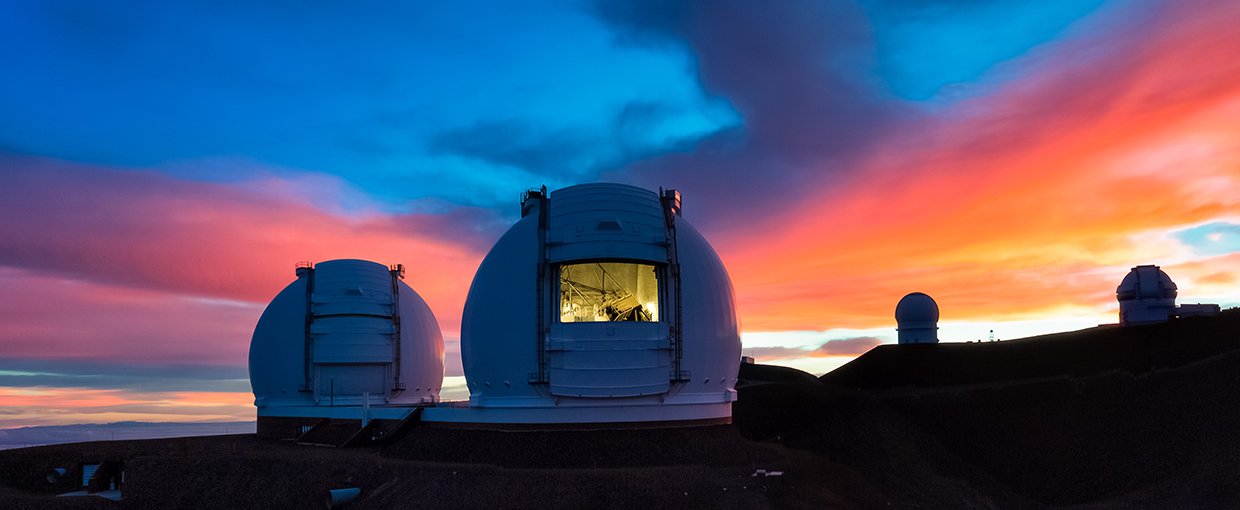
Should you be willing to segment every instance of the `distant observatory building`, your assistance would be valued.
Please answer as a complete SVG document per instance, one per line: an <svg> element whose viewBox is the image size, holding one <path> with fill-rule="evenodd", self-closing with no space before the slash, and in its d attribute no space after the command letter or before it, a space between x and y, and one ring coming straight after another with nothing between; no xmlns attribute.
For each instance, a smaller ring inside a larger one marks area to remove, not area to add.
<svg viewBox="0 0 1240 510"><path fill-rule="evenodd" d="M469 407L427 408L423 421L498 424L587 424L648 422L730 422L741 349L732 285L722 262L706 240L681 215L681 195L672 189L661 194L621 184L584 184L546 193L546 189L527 192L521 200L522 217L496 244L482 262L470 288L463 313L461 339L464 370L470 392Z"/></svg>
<svg viewBox="0 0 1240 510"><path fill-rule="evenodd" d="M919 292L915 292L906 295L898 303L895 312L895 317L897 322L898 344L913 344L938 343L937 330L938 330L939 310L937 304L929 295Z"/></svg>
<svg viewBox="0 0 1240 510"><path fill-rule="evenodd" d="M1134 325L1164 322L1172 318L1202 315L1213 315L1221 312L1218 304L1190 304L1177 307L1175 303L1178 293L1178 288L1168 275L1156 265L1140 265L1132 268L1117 288L1116 293L1120 308L1119 315L1121 325Z"/></svg>
<svg viewBox="0 0 1240 510"><path fill-rule="evenodd" d="M364 427L371 419L400 420L412 406L437 402L444 372L444 347L439 325L424 300L403 281L403 266L390 267L362 260L334 260L313 265L299 264L296 270L297 279L280 292L264 311L255 329L249 352L250 379L258 412L258 433L266 437L298 437L325 418Z"/></svg>

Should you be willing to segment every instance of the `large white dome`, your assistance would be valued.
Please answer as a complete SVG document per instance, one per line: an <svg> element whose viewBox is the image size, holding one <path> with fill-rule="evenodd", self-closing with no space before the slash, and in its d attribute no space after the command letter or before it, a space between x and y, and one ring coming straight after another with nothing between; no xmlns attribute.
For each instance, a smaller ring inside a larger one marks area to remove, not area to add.
<svg viewBox="0 0 1240 510"><path fill-rule="evenodd" d="M1116 291L1120 307L1120 323L1126 325L1159 322L1165 321L1176 314L1175 300L1178 294L1177 286L1164 271L1155 265L1143 265L1134 267L1125 275Z"/></svg>
<svg viewBox="0 0 1240 510"><path fill-rule="evenodd" d="M1145 299L1174 300L1178 294L1178 288L1166 272L1154 265L1135 266L1125 275L1117 289L1117 298L1120 302Z"/></svg>
<svg viewBox="0 0 1240 510"><path fill-rule="evenodd" d="M474 414L460 420L545 423L730 419L741 349L731 281L719 257L704 238L680 215L680 195L672 190L663 195L621 184L586 184L551 192L532 192L523 199L523 217L499 240L482 262L468 293L462 321L462 357Z"/></svg>
<svg viewBox="0 0 1240 510"><path fill-rule="evenodd" d="M298 279L283 289L267 307L254 330L249 357L250 380L261 418L266 410L284 407L360 406L364 394L371 396L368 405L407 405L437 401L444 373L444 349L439 325L424 300L401 280L403 270L361 260L335 260L298 268Z"/></svg>

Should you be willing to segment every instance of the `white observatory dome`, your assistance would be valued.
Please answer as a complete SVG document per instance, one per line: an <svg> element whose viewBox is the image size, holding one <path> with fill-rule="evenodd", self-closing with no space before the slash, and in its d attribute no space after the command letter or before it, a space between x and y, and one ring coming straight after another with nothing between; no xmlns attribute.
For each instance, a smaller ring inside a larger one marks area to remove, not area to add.
<svg viewBox="0 0 1240 510"><path fill-rule="evenodd" d="M1167 274L1155 265L1140 265L1132 268L1117 288L1116 292L1120 307L1120 323L1126 325L1167 321L1175 314L1175 302L1178 292L1177 287Z"/></svg>
<svg viewBox="0 0 1240 510"><path fill-rule="evenodd" d="M427 419L492 423L592 423L730 420L741 349L732 286L722 262L706 240L680 214L680 194L670 189L661 196L648 190L620 184L585 184L557 190L548 197L544 191L530 191L522 198L522 217L497 243L481 263L468 294L462 321L462 356L472 407L451 417L427 413Z"/></svg>
<svg viewBox="0 0 1240 510"><path fill-rule="evenodd" d="M895 312L895 317L897 321L898 344L923 343L937 343L937 323L939 319L939 310L937 304L929 295L919 292L915 292L906 295L898 303Z"/></svg>
<svg viewBox="0 0 1240 510"><path fill-rule="evenodd" d="M403 266L389 267L363 260L334 260L313 265L299 265L296 272L298 278L279 293L263 313L255 329L249 352L250 379L260 420L265 416L346 416L330 409L352 406L412 405L437 401L444 374L444 346L438 323L424 300L403 281ZM363 402L363 395L369 395L369 401Z"/></svg>

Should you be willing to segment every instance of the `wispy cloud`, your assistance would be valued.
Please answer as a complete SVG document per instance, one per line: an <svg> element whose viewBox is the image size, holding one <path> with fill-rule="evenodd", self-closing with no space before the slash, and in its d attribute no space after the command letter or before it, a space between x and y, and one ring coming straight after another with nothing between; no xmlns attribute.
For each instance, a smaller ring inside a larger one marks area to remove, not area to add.
<svg viewBox="0 0 1240 510"><path fill-rule="evenodd" d="M116 352L111 356L104 354L88 358L58 358L48 352L36 352L24 358L6 357L0 364L0 387L19 388L43 387L48 388L83 388L151 391L238 392L251 391L243 354L237 363L225 365L211 364L186 364L191 361L213 358L213 353L185 352L167 353L169 360L143 361L135 360L134 356Z"/></svg>
<svg viewBox="0 0 1240 510"><path fill-rule="evenodd" d="M105 423L123 421L243 421L253 419L252 394L248 392L189 392L133 391L113 389L32 387L23 388L0 387L0 429L36 425L88 423Z"/></svg>
<svg viewBox="0 0 1240 510"><path fill-rule="evenodd" d="M827 340L815 347L811 346L802 348L780 347L748 347L743 349L745 355L752 356L762 361L819 357L846 356L850 357L860 355L883 343L881 339L873 337L850 338Z"/></svg>

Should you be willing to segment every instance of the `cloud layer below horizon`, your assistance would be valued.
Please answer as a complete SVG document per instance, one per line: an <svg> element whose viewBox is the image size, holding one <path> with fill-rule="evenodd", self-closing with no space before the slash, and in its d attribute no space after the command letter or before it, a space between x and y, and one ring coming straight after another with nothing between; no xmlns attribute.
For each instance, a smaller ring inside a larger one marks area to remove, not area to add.
<svg viewBox="0 0 1240 510"><path fill-rule="evenodd" d="M686 216L711 240L733 276L748 354L821 372L894 337L892 308L910 290L934 295L959 342L996 328L1004 338L1113 321L1115 286L1131 265L1158 263L1178 282L1182 301L1240 305L1240 64L1239 6L1203 2L934 2L914 8L895 1L615 3L541 5L526 12L310 7L296 13L233 5L155 5L140 11L26 5L0 7L0 63L14 79L0 85L0 270L0 427L117 420L230 421L252 415L244 373L249 336L265 303L291 280L295 261L359 258L409 266L407 282L429 301L456 357L461 308L473 271L489 247L516 217L518 193L528 187L607 180L682 190ZM460 377L459 360L449 360L449 376Z"/></svg>

